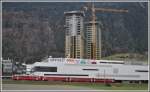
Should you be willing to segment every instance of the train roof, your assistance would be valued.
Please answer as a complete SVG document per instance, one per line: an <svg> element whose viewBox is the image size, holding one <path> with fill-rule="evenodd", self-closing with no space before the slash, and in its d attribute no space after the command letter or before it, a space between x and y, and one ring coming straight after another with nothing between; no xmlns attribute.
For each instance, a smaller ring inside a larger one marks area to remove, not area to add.
<svg viewBox="0 0 150 92"><path fill-rule="evenodd" d="M57 64L80 64L78 65L83 64L93 64L97 65L105 63L110 64L121 64L136 65L146 65L144 63L138 62L124 61L119 60L121 61L118 60L99 60L85 59L81 59L67 58L52 58L50 57L46 59L41 62L49 62Z"/></svg>

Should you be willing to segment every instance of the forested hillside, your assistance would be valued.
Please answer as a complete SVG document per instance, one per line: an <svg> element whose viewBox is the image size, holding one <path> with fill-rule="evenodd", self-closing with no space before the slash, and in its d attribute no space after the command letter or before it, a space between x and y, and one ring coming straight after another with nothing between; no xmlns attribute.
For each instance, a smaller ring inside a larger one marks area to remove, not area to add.
<svg viewBox="0 0 150 92"><path fill-rule="evenodd" d="M16 61L31 63L36 61L40 61L43 58L48 56L59 57L64 57L64 52L65 44L64 46L65 41L64 14L65 11L79 10L83 6L87 3L33 3L3 3L3 19L2 24L3 22L2 39L3 43L2 48L3 58L8 58L13 59ZM102 29L102 53L103 57L118 53L138 53L146 55L148 50L148 7L147 3L95 3L95 7L102 7L119 8L128 9L130 13L123 14L101 13L97 13L97 19L103 23ZM85 18L85 22L89 20L89 16ZM85 13L88 15L90 13Z"/></svg>

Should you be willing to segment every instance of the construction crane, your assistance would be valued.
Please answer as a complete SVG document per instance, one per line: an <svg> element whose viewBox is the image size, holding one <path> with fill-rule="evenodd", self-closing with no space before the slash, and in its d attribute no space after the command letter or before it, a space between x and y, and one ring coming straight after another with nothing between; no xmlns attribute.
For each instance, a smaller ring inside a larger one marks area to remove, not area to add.
<svg viewBox="0 0 150 92"><path fill-rule="evenodd" d="M93 46L92 51L92 59L96 59L96 47L97 49L96 44L96 12L99 12L106 13L104 12L109 13L126 13L129 11L125 9L119 9L105 8L95 8L94 3L92 3L92 8L91 6L87 6L83 7L84 9L84 10L88 11L86 10L90 10L92 14L91 13L92 17L92 31L93 35L92 46ZM101 51L100 54L101 56Z"/></svg>

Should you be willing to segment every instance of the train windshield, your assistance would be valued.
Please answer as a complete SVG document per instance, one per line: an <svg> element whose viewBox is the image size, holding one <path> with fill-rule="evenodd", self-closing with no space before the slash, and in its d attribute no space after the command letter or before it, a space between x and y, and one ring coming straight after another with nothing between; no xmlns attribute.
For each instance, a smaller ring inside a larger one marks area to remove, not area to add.
<svg viewBox="0 0 150 92"><path fill-rule="evenodd" d="M45 67L41 66L37 66L33 68L32 72L57 72L57 67Z"/></svg>

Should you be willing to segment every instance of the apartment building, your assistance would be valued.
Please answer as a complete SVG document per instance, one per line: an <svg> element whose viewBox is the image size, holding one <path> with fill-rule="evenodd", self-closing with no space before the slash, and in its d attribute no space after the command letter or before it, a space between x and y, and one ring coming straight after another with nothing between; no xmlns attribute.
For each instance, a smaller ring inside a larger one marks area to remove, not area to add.
<svg viewBox="0 0 150 92"><path fill-rule="evenodd" d="M66 30L65 43L65 57L72 58L84 58L84 26L83 22L84 18L84 12L80 11L71 11L63 13L65 14L65 26Z"/></svg>

